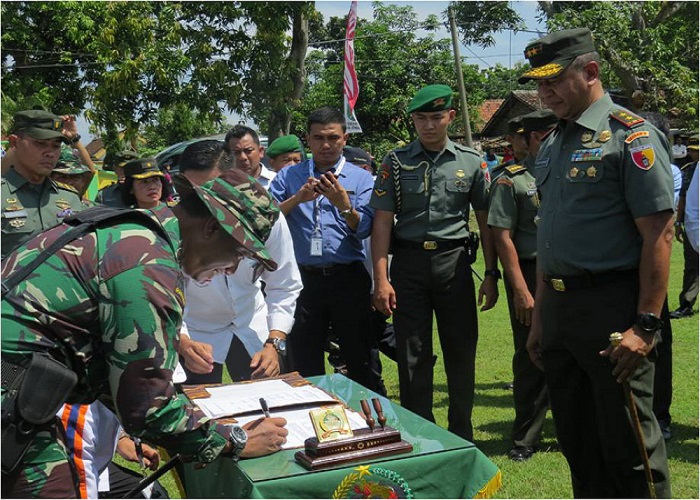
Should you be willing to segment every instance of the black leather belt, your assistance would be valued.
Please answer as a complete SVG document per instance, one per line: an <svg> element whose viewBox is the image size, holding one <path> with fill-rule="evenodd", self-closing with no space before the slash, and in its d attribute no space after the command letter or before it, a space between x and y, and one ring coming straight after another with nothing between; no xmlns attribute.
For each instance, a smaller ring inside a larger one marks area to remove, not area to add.
<svg viewBox="0 0 700 500"><path fill-rule="evenodd" d="M299 269L304 272L321 274L324 276L331 276L340 272L347 271L352 268L358 265L363 265L362 262L356 262L345 264L332 264L324 266L298 265Z"/></svg>
<svg viewBox="0 0 700 500"><path fill-rule="evenodd" d="M432 251L441 250L448 250L460 247L464 247L466 244L466 239L452 240L428 240L421 242L406 240L399 240L397 239L392 242L394 248Z"/></svg>
<svg viewBox="0 0 700 500"><path fill-rule="evenodd" d="M562 276L544 275L544 280L553 290L561 292L589 288L614 282L632 279L640 274L637 268L632 270L607 272L574 276Z"/></svg>

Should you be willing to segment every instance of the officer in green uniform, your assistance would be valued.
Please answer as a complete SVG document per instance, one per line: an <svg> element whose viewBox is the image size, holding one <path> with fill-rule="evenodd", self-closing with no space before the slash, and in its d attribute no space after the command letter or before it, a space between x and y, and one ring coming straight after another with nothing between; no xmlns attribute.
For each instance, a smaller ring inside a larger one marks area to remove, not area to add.
<svg viewBox="0 0 700 500"><path fill-rule="evenodd" d="M508 133L505 137L506 141L510 144L513 151L514 158L499 164L491 170L491 180L492 184L505 171L505 167L516 164L520 164L528 154L528 147L523 132L522 114L521 116L515 117L508 121Z"/></svg>
<svg viewBox="0 0 700 500"><path fill-rule="evenodd" d="M125 150L115 153L106 153L103 170L114 170L117 176L118 181L100 190L95 199L97 203L108 206L118 208L127 208L123 201L122 189L125 181L124 167L130 160L137 159L138 155L135 151Z"/></svg>
<svg viewBox="0 0 700 500"><path fill-rule="evenodd" d="M1 182L2 212L2 228L1 251L3 259L12 250L40 231L57 225L66 217L82 209L82 203L76 191L70 186L54 182L50 176L59 158L62 143L67 140L64 130L64 120L59 116L40 110L19 111L14 117L12 132L9 137L12 162Z"/></svg>
<svg viewBox="0 0 700 500"><path fill-rule="evenodd" d="M652 410L655 346L661 327L660 315L667 291L674 201L670 146L660 130L613 102L603 89L599 73L599 61L590 30L581 28L554 32L528 45L524 53L532 68L522 75L519 81L537 80L539 98L559 117L559 123L543 141L535 163L535 176L540 198L537 238L538 281L528 347L532 360L544 368L558 439L571 471L574 496L588 498L646 498L654 493L660 498L671 497L669 472L664 441ZM630 387L636 404L653 480L650 486L646 481L643 458L640 453L625 400L625 387ZM615 347L608 341L612 332L622 332L622 342Z"/></svg>
<svg viewBox="0 0 700 500"><path fill-rule="evenodd" d="M447 85L430 85L418 91L408 107L419 138L407 146L393 151L384 160L378 173L370 205L376 210L371 241L375 283L374 306L386 315L394 314L401 405L432 421L434 355L432 347L433 312L437 319L449 392L448 429L466 439L473 440L471 417L473 407L475 358L478 331L475 293L467 243L469 236L468 219L470 202L474 208L480 231L487 273L478 293L482 311L493 308L498 298L496 257L487 223L488 195L487 171L476 150L449 141L446 129L456 115L452 105L452 90ZM393 255L390 284L387 269L389 244L393 236Z"/></svg>
<svg viewBox="0 0 700 500"><path fill-rule="evenodd" d="M223 453L235 458L260 456L279 450L287 434L284 418L267 418L242 427L222 424L209 419L176 392L171 379L175 368L184 301L184 274L203 284L219 273L232 274L243 257L251 258L270 271L277 267L263 246L279 213L276 203L255 180L234 169L199 188L181 176L177 179L182 201L171 209L163 205L153 210L134 211L116 221L106 222L56 250L19 282L12 284L14 276L71 229L65 223L41 233L7 256L3 266L2 331L2 496L16 498L78 498L76 473L70 467L59 420L53 416L62 403L89 403L98 398L116 414L126 432L181 454L187 460L209 463Z"/></svg>
<svg viewBox="0 0 700 500"><path fill-rule="evenodd" d="M515 461L527 461L536 450L539 443L548 405L548 399L544 374L530 360L526 345L530 326L536 286L536 242L537 234L536 219L539 202L534 175L534 158L537 154L541 136L556 123L557 119L550 110L542 110L519 117L520 127L518 133L530 151L523 163L506 166L502 175L491 183L488 222L492 232L496 249L504 271L504 282L507 295L514 344L513 369L513 392L515 415L512 431L513 446L508 456Z"/></svg>

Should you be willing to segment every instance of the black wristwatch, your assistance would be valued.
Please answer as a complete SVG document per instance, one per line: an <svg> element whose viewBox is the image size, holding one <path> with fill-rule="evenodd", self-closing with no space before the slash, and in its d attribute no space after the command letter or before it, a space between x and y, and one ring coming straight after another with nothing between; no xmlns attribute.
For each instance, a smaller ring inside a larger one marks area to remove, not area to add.
<svg viewBox="0 0 700 500"><path fill-rule="evenodd" d="M492 276L497 280L501 279L502 277L501 271L498 269L488 269L484 271L484 275L487 276Z"/></svg>
<svg viewBox="0 0 700 500"><path fill-rule="evenodd" d="M273 337L269 337L265 342L265 344L272 344L279 354L280 353L284 353L286 350L286 340Z"/></svg>
<svg viewBox="0 0 700 500"><path fill-rule="evenodd" d="M81 135L80 134L76 134L69 142L73 145L78 143L81 139Z"/></svg>
<svg viewBox="0 0 700 500"><path fill-rule="evenodd" d="M663 325L663 321L659 317L652 313L640 313L637 317L636 324L643 332L651 334L660 331Z"/></svg>
<svg viewBox="0 0 700 500"><path fill-rule="evenodd" d="M246 431L239 425L233 424L230 431L229 440L233 445L232 449L229 453L228 456L234 460L238 460L240 456L246 445L248 438Z"/></svg>

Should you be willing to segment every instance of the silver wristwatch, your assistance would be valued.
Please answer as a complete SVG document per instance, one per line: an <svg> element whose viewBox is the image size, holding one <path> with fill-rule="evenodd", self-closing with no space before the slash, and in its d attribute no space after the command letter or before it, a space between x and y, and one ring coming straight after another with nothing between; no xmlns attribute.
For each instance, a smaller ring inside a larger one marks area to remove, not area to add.
<svg viewBox="0 0 700 500"><path fill-rule="evenodd" d="M238 460L246 445L248 438L246 431L239 425L233 424L230 432L229 439L233 446L229 456L235 460Z"/></svg>
<svg viewBox="0 0 700 500"><path fill-rule="evenodd" d="M272 344L277 351L279 353L285 354L286 350L286 340L280 339L275 337L271 337L266 340L264 344Z"/></svg>

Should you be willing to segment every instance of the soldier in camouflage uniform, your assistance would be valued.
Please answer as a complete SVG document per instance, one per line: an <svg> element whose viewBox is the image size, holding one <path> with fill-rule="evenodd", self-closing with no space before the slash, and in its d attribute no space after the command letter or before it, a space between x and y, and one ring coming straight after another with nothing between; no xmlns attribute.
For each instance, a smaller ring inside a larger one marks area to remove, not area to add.
<svg viewBox="0 0 700 500"><path fill-rule="evenodd" d="M129 206L124 203L122 192L123 185L126 179L124 171L125 165L131 160L138 159L138 153L128 150L124 150L119 152L106 154L103 166L103 170L113 170L117 176L116 182L100 190L97 194L95 201L100 204L117 208L126 208Z"/></svg>
<svg viewBox="0 0 700 500"><path fill-rule="evenodd" d="M94 203L86 197L87 190L94 176L94 172L84 165L77 158L63 158L64 154L62 152L61 158L52 172L51 177L58 185L67 185L73 187L81 198L84 206L87 207L94 206Z"/></svg>
<svg viewBox="0 0 700 500"><path fill-rule="evenodd" d="M504 282L507 296L514 344L513 369L513 394L515 413L512 431L513 446L508 457L515 461L524 461L530 459L538 446L548 406L548 400L544 375L530 360L526 347L536 287L536 218L539 202L534 175L534 162L542 135L557 122L556 117L549 109L528 114L520 118L518 134L530 149L523 163L506 166L502 174L491 184L488 223L491 228L497 252L505 274Z"/></svg>
<svg viewBox="0 0 700 500"><path fill-rule="evenodd" d="M183 273L203 284L220 272L232 273L243 256L258 260L268 270L276 269L263 244L278 214L277 206L262 187L241 172L232 170L199 189L184 178L178 178L178 189L183 201L172 209L164 206L94 230L58 250L2 298L3 411L12 393L5 384L6 366L22 370L37 353L45 353L77 374L78 382L65 399L69 403L88 403L98 398L115 412L127 433L151 441L192 460L208 463L224 452L258 457L280 449L287 433L284 419L264 419L255 429L247 428L248 440L240 438L241 429L210 421L175 392L171 376L176 364L183 305ZM2 479L3 496L77 497L77 492L59 426L53 421L39 429L19 466ZM45 248L68 229L64 223L38 235L6 257L2 272L3 281L33 260ZM163 231L150 229L145 216L149 216ZM52 387L34 387L28 389L39 395Z"/></svg>
<svg viewBox="0 0 700 500"><path fill-rule="evenodd" d="M2 237L1 242L2 259L12 250L40 231L57 225L66 217L82 209L80 197L71 186L57 183L49 178L59 158L62 143L77 134L74 120L66 120L62 117L40 110L20 111L14 117L12 131L9 137L11 155L8 169L1 182Z"/></svg>

